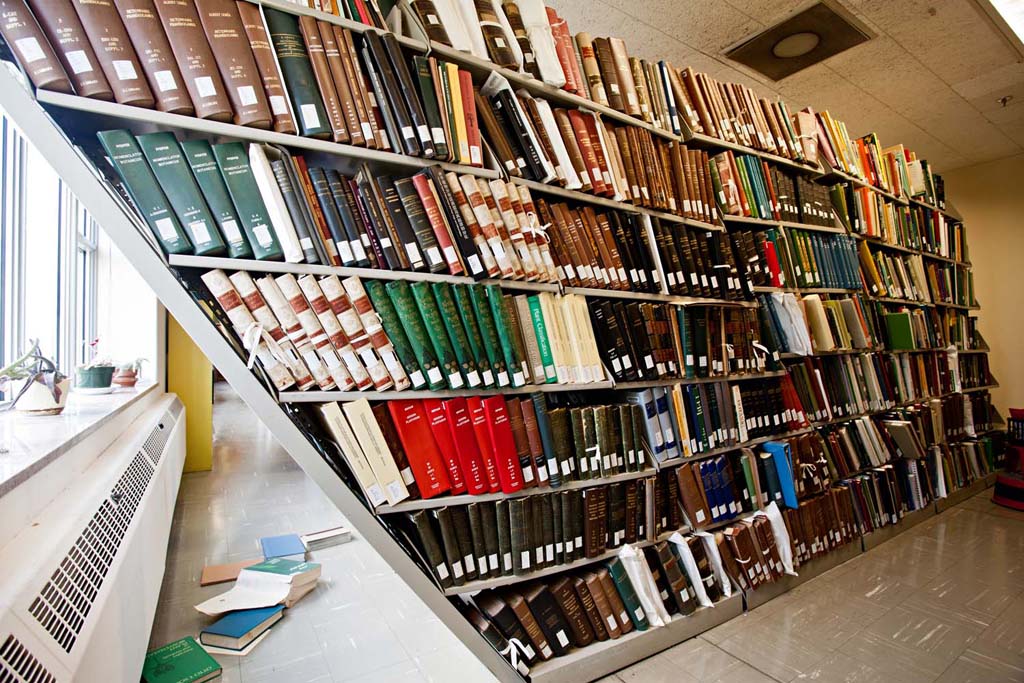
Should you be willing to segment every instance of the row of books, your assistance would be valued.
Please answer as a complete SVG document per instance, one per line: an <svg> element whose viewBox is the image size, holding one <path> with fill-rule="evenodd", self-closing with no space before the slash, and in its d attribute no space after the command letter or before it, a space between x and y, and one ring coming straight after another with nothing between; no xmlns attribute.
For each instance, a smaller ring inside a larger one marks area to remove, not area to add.
<svg viewBox="0 0 1024 683"><path fill-rule="evenodd" d="M923 262L920 255L897 252L891 253L881 249L871 250L867 241L859 241L858 252L862 275L868 290L873 296L899 299L929 303L931 300Z"/></svg>
<svg viewBox="0 0 1024 683"><path fill-rule="evenodd" d="M893 360L884 354L867 353L863 354L810 358L804 358L801 362L789 364L788 372L811 420L825 422L889 408L897 403L891 371Z"/></svg>
<svg viewBox="0 0 1024 683"><path fill-rule="evenodd" d="M651 221L654 246L657 252L668 292L675 295L736 300L746 298L750 290L739 267L741 256L736 240L730 246L730 237L721 231L705 231L665 222L653 217Z"/></svg>
<svg viewBox="0 0 1024 683"><path fill-rule="evenodd" d="M818 295L807 295L799 299L792 293L773 293L759 296L760 310L764 322L763 335L768 340L768 344L782 351L804 356L816 353L839 350L866 349L874 346L874 339L867 322L868 313L860 296L824 300Z"/></svg>
<svg viewBox="0 0 1024 683"><path fill-rule="evenodd" d="M994 383L993 377L990 371L989 362L987 354L967 354L958 356L958 369L961 388L968 389L988 386Z"/></svg>
<svg viewBox="0 0 1024 683"><path fill-rule="evenodd" d="M941 466L941 473L945 489L950 492L965 487L997 470L995 445L992 438L986 437L975 440L958 442L949 446L948 450L942 451Z"/></svg>
<svg viewBox="0 0 1024 683"><path fill-rule="evenodd" d="M798 174L774 165L763 159L751 155L735 154L728 150L714 156L712 160L717 171L717 185L721 185L721 191L718 195L724 214L758 219L795 222L832 227L834 222L828 187L812 182Z"/></svg>
<svg viewBox="0 0 1024 683"><path fill-rule="evenodd" d="M936 349L941 347L944 340L941 334L942 329L939 320L939 314L932 308L913 308L902 306L899 311L885 310L879 314L883 324L881 335L887 349L899 351ZM886 308L881 304L876 304L881 308Z"/></svg>
<svg viewBox="0 0 1024 683"><path fill-rule="evenodd" d="M870 238L878 239L885 243L912 248L920 248L920 228L915 219L918 215L914 207L893 203L873 189L848 183L840 183L830 186L830 192L833 210L842 224L848 231Z"/></svg>
<svg viewBox="0 0 1024 683"><path fill-rule="evenodd" d="M925 252L962 262L970 262L965 226L962 222L950 219L946 214L913 204L911 208L921 228L921 249Z"/></svg>
<svg viewBox="0 0 1024 683"><path fill-rule="evenodd" d="M734 242L743 262L747 264L749 278L754 286L774 287L831 288L856 290L861 288L862 280L857 265L856 246L851 237L838 234L824 234L795 229L781 229L771 228L762 231L733 233Z"/></svg>
<svg viewBox="0 0 1024 683"><path fill-rule="evenodd" d="M928 262L925 266L930 298L937 303L944 303L962 306L971 306L976 305L974 290L973 271L953 264Z"/></svg>

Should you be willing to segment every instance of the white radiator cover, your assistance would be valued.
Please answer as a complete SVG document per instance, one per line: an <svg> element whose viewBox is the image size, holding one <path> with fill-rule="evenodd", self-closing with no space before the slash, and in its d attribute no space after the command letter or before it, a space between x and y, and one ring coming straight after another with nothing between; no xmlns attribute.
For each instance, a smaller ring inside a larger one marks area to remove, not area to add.
<svg viewBox="0 0 1024 683"><path fill-rule="evenodd" d="M171 394L158 399L126 428L96 460L0 551L0 683L43 683L73 681L138 682L163 578L169 534L185 453L185 413L179 400Z"/></svg>

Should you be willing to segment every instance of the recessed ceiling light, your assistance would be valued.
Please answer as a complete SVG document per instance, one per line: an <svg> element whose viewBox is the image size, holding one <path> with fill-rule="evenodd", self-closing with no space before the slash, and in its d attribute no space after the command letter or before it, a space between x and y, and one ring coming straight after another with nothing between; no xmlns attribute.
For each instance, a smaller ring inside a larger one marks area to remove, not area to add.
<svg viewBox="0 0 1024 683"><path fill-rule="evenodd" d="M795 58L808 54L817 47L820 42L820 37L817 33L811 32L800 32L788 36L777 42L773 47L772 51L775 56L779 58Z"/></svg>

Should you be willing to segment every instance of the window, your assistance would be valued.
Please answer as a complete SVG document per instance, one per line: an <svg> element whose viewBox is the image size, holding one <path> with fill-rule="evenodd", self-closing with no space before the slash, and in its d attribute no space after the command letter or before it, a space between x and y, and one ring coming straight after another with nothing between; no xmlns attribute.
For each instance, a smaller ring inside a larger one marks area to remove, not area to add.
<svg viewBox="0 0 1024 683"><path fill-rule="evenodd" d="M70 375L76 366L90 359L88 343L97 336L97 261L98 227L88 213L42 156L29 145L7 118L0 119L2 179L0 186L0 274L3 286L0 300L0 363L7 364L28 348L29 340L39 340L41 352L54 359L60 369Z"/></svg>

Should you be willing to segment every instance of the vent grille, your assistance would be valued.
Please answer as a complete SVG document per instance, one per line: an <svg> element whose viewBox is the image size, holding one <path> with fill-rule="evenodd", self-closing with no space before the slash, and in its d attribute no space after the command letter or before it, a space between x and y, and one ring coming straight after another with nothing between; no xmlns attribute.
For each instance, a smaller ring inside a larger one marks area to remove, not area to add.
<svg viewBox="0 0 1024 683"><path fill-rule="evenodd" d="M180 403L176 401L153 430L94 514L92 518L30 606L28 610L63 650L70 653L81 631L108 572L160 461L171 430L181 412ZM0 683L8 683L5 677Z"/></svg>
<svg viewBox="0 0 1024 683"><path fill-rule="evenodd" d="M9 635L0 648L0 683L55 683L56 678L46 670L32 654L13 635Z"/></svg>

